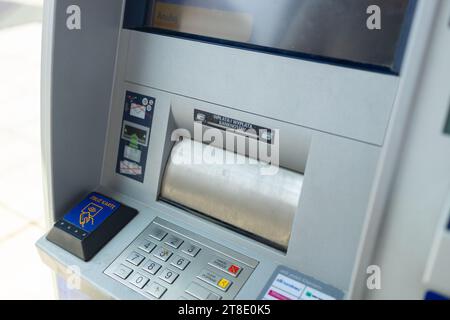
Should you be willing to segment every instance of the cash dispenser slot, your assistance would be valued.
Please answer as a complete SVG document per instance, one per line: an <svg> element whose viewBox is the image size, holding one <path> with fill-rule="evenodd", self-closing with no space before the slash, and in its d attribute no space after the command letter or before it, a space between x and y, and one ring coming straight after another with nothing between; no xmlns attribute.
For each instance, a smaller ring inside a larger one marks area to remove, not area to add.
<svg viewBox="0 0 450 320"><path fill-rule="evenodd" d="M219 158L225 158L231 156L229 151L210 146L203 145L199 142L185 139L173 146L172 152L166 167L161 190L161 198L175 205L195 211L224 224L232 229L240 231L249 236L280 249L286 252L290 238L292 225L299 201L303 182L303 175L280 167L274 175L262 175L260 169L266 165L258 161L253 165L248 163L244 156L236 154L237 164L222 165L218 164L202 165L192 164L189 158L194 150L194 158L206 148L214 148Z"/></svg>
<svg viewBox="0 0 450 320"><path fill-rule="evenodd" d="M216 113L194 110L194 127L192 127L192 117L183 104L174 102L171 109L173 122L170 127L180 128L194 128L190 133L185 129L177 137L166 136L176 142L168 145L168 155L163 166L159 195L160 200L197 215L277 249L286 252L289 244L295 215L299 206L311 134L299 130L296 135L279 135L272 128L279 127L279 123L271 123L262 118L251 123L245 122L247 115L238 115L239 120ZM283 150L295 150L301 157L295 166L284 160L288 158L280 152L279 145L291 147ZM274 138L267 139L267 131ZM225 128L217 128L221 122ZM201 139L195 133L202 132ZM270 157L276 154L275 161Z"/></svg>

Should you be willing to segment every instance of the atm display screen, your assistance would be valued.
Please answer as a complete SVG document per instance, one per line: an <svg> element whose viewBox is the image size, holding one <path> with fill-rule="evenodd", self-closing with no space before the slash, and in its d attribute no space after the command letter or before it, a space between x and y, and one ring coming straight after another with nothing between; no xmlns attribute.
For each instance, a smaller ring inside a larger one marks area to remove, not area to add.
<svg viewBox="0 0 450 320"><path fill-rule="evenodd" d="M415 1L411 0L237 0L153 0L141 1L140 7L137 0L130 0L127 4L125 27L146 31L190 38L284 55L315 59L323 59L337 63L349 63L365 67L374 67L395 73L399 71L405 40Z"/></svg>

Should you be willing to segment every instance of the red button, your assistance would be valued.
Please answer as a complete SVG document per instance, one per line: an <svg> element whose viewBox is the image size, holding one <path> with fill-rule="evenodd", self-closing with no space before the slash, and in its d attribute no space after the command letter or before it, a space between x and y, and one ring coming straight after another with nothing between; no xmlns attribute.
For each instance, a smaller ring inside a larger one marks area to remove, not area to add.
<svg viewBox="0 0 450 320"><path fill-rule="evenodd" d="M239 266L235 265L231 265L228 269L229 272L233 274L237 274L239 272L240 268Z"/></svg>

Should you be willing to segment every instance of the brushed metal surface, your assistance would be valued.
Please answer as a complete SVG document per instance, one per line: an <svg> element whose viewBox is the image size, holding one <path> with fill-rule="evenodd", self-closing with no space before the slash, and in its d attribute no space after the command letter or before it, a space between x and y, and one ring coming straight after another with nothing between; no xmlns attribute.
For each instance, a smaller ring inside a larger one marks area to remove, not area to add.
<svg viewBox="0 0 450 320"><path fill-rule="evenodd" d="M250 163L248 158L217 148L206 146L201 143L185 139L174 146L166 167L161 188L161 197L219 220L245 231L258 236L286 249L290 238L293 219L299 203L303 180L303 175L282 168L274 175L263 175L261 169L267 168L267 164L253 160L256 163ZM225 163L199 162L203 154L210 154L214 151L214 159L229 159L234 157L236 163L232 164Z"/></svg>

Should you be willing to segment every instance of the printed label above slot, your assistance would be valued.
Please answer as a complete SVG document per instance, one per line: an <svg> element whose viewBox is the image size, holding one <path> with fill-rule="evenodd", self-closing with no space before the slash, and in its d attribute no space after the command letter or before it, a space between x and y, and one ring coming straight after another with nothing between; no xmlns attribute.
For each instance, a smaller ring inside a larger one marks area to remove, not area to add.
<svg viewBox="0 0 450 320"><path fill-rule="evenodd" d="M269 144L273 144L274 140L275 131L271 129L260 126L247 122L200 110L196 109L194 111L194 122L200 123L205 126L207 126L221 130L226 131L230 131L234 133L265 142Z"/></svg>

